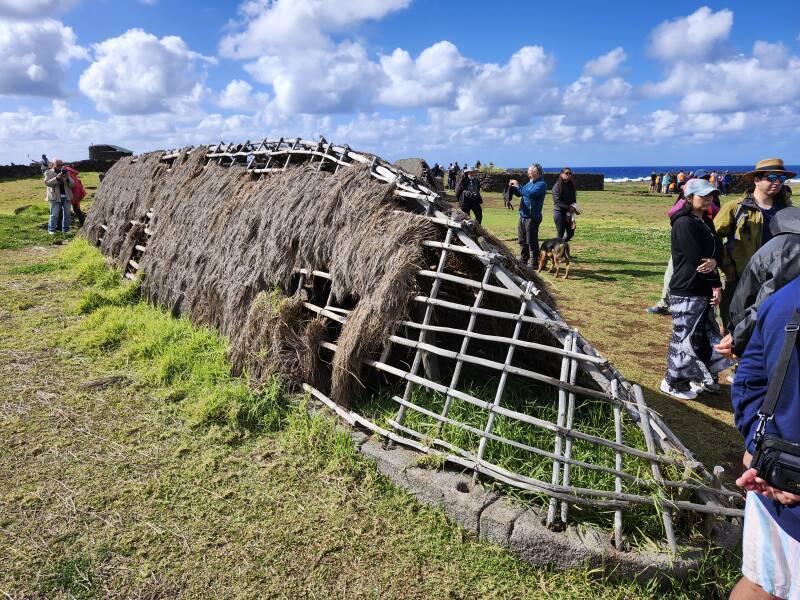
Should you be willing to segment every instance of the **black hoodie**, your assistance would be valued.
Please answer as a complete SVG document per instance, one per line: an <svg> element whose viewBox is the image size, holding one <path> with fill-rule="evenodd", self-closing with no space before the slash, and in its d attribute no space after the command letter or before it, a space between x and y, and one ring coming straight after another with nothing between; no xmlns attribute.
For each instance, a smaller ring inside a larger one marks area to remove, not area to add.
<svg viewBox="0 0 800 600"><path fill-rule="evenodd" d="M712 221L705 213L702 219L694 215L688 206L674 213L671 218L672 229L671 234L671 243L673 266L673 275L670 281L670 294L677 296L700 296L711 297L713 288L722 287L718 270L705 274L697 272L697 267L707 258L715 258L718 264L722 261L722 243L716 232Z"/></svg>

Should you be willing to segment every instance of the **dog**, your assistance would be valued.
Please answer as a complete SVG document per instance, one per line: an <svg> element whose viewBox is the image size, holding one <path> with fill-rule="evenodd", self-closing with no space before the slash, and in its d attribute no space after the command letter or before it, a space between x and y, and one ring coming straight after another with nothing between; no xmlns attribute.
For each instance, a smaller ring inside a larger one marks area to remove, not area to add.
<svg viewBox="0 0 800 600"><path fill-rule="evenodd" d="M552 272L553 266L555 266L556 270L555 276L558 277L562 264L566 265L564 279L568 277L571 264L571 257L569 243L558 238L553 238L545 241L541 244L539 256L538 271L541 272L550 260L552 262L547 272Z"/></svg>

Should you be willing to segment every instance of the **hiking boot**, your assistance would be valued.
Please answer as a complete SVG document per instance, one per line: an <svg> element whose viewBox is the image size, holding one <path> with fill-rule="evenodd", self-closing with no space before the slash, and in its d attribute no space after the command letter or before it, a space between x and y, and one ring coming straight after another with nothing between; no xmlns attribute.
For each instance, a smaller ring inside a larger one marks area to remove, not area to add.
<svg viewBox="0 0 800 600"><path fill-rule="evenodd" d="M671 385L663 378L660 385L660 391L676 399L683 400L693 400L697 398L697 393L687 386L687 389L680 389Z"/></svg>
<svg viewBox="0 0 800 600"><path fill-rule="evenodd" d="M648 314L661 315L670 315L671 313L670 309L666 307L658 306L653 306L645 309Z"/></svg>

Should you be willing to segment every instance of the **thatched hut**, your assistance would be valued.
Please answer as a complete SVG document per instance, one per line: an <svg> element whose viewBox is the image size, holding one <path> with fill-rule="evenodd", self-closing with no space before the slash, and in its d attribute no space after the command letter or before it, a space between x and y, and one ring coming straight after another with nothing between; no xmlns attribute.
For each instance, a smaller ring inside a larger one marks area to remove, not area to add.
<svg viewBox="0 0 800 600"><path fill-rule="evenodd" d="M676 551L683 528L675 532L676 515L702 515L708 531L711 517L738 517L737 494L722 488L646 404L639 388L629 382L560 316L535 272L519 266L510 250L443 200L424 182L379 158L324 141L282 140L151 153L118 161L103 180L85 226L85 235L132 276L143 273L142 289L149 299L230 336L234 368L256 380L277 372L318 399L350 424L374 432L389 441L435 455L482 478L539 498L547 510L546 524L557 529L576 517L607 523L617 549L622 547L629 520L639 529L645 513L658 524L669 547Z"/></svg>

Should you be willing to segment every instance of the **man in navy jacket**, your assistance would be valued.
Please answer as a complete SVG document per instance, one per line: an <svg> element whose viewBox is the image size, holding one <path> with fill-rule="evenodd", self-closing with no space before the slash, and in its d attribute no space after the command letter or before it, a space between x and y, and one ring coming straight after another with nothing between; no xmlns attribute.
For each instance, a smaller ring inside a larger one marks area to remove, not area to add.
<svg viewBox="0 0 800 600"><path fill-rule="evenodd" d="M800 598L800 496L772 488L751 467L736 482L748 491L743 536L743 576L731 595L731 599L758 598ZM800 307L800 276L771 295L758 309L756 326L737 371L732 395L735 423L745 439L744 465L749 466L755 449L754 440L759 411L765 396L770 378L775 367L786 335L786 326L796 309ZM780 435L784 440L800 443L800 362L797 343L793 349L773 419L767 422L766 432Z"/></svg>

